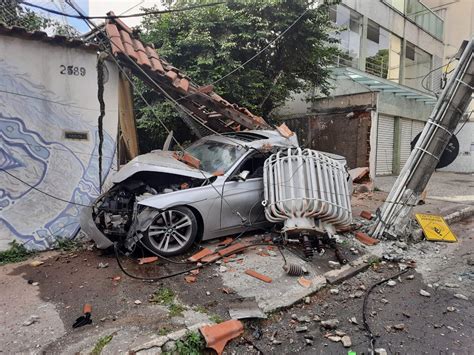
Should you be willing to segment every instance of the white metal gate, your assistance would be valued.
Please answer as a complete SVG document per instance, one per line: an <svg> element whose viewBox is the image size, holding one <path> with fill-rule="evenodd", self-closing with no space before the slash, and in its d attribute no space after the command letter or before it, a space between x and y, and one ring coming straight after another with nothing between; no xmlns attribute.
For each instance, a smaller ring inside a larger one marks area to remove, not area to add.
<svg viewBox="0 0 474 355"><path fill-rule="evenodd" d="M376 175L391 175L393 172L393 157L394 135L394 121L393 117L378 114L377 138L376 159Z"/></svg>

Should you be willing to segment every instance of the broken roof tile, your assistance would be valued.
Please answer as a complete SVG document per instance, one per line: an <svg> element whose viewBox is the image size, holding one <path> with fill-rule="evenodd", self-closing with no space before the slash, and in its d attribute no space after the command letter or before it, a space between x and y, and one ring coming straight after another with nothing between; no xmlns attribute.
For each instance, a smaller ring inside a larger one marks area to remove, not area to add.
<svg viewBox="0 0 474 355"><path fill-rule="evenodd" d="M218 355L222 354L222 353L227 342L243 334L244 330L243 323L238 320L233 319L214 325L210 325L201 327L200 330L204 338L205 338L207 347L215 350Z"/></svg>
<svg viewBox="0 0 474 355"><path fill-rule="evenodd" d="M163 84L167 90L175 90L175 94L184 95L183 97L191 105L199 106L203 104L212 108L210 111L216 111L224 118L239 123L237 126L231 125L227 125L223 119L221 124L217 119L213 124L220 125L223 131L236 130L240 130L240 125L248 129L267 128L271 128L261 117L254 115L247 109L236 104L232 104L221 97L214 92L212 85L203 86L200 91L197 85L193 84L189 78L182 72L160 57L152 46L145 44L139 37L137 32L135 32L121 20L117 18L107 19L105 27L106 33L112 44L112 49L113 55L118 56L122 55L131 58L138 65L159 75L152 78L160 85ZM125 61L123 65L134 65L129 61ZM108 16L115 16L111 10Z"/></svg>

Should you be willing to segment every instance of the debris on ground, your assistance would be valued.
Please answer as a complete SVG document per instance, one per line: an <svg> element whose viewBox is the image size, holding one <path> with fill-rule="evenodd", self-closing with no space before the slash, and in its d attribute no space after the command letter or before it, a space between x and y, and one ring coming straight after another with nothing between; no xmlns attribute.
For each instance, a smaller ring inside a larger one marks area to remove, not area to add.
<svg viewBox="0 0 474 355"><path fill-rule="evenodd" d="M29 326L39 321L39 316L35 315L31 315L29 319L22 323L22 326Z"/></svg>
<svg viewBox="0 0 474 355"><path fill-rule="evenodd" d="M92 306L89 304L84 304L83 309L83 315L77 318L75 322L71 327L76 328L84 326L92 323L91 314L92 310Z"/></svg>
<svg viewBox="0 0 474 355"><path fill-rule="evenodd" d="M157 256L150 256L152 257L147 257L139 258L138 260L138 264L141 265L146 264L153 263L159 260Z"/></svg>
<svg viewBox="0 0 474 355"><path fill-rule="evenodd" d="M213 251L208 248L204 248L201 250L188 258L188 260L193 262L197 262L204 258L205 257L210 255L213 254Z"/></svg>
<svg viewBox="0 0 474 355"><path fill-rule="evenodd" d="M243 334L244 330L243 324L238 320L233 319L214 325L200 327L200 331L206 341L206 347L213 349L217 352L218 355L222 354L225 346L229 341Z"/></svg>
<svg viewBox="0 0 474 355"><path fill-rule="evenodd" d="M265 275L259 273L254 270L250 269L248 269L245 271L245 275L246 274L267 283L271 283L273 279Z"/></svg>
<svg viewBox="0 0 474 355"><path fill-rule="evenodd" d="M107 263L106 263L100 262L97 267L99 269L106 268L110 265Z"/></svg>
<svg viewBox="0 0 474 355"><path fill-rule="evenodd" d="M35 260L31 262L30 261L30 266L35 267L39 266L44 264L44 262L39 260Z"/></svg>
<svg viewBox="0 0 474 355"><path fill-rule="evenodd" d="M312 282L312 281L303 277L299 277L301 278L298 278L298 283L305 288L309 288L311 286Z"/></svg>
<svg viewBox="0 0 474 355"><path fill-rule="evenodd" d="M369 236L365 233L361 232L356 232L355 236L357 240L358 240L362 243L369 246L375 245L379 243L379 239L375 239Z"/></svg>
<svg viewBox="0 0 474 355"><path fill-rule="evenodd" d="M430 297L431 295L430 293L422 289L421 289L419 293L421 293L419 294L425 297Z"/></svg>
<svg viewBox="0 0 474 355"><path fill-rule="evenodd" d="M267 318L265 314L258 305L254 296L253 297L240 299L230 303L228 307L229 309L229 314L232 319L260 318L264 319Z"/></svg>
<svg viewBox="0 0 474 355"><path fill-rule="evenodd" d="M320 325L327 329L335 329L337 328L339 324L339 320L337 319L327 319L329 320L321 321Z"/></svg>

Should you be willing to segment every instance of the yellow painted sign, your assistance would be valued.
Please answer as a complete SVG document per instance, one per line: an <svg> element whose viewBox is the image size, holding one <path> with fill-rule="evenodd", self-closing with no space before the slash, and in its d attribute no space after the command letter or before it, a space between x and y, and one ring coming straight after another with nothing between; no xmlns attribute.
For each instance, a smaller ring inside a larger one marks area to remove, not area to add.
<svg viewBox="0 0 474 355"><path fill-rule="evenodd" d="M424 214L416 214L415 216L423 231L427 240L434 241L453 242L457 242L457 238L450 229L443 217L434 215Z"/></svg>

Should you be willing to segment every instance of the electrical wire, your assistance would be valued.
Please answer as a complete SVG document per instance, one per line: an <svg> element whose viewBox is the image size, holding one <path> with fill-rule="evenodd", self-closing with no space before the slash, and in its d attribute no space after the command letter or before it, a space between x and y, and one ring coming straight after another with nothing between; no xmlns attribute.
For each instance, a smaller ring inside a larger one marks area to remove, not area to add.
<svg viewBox="0 0 474 355"><path fill-rule="evenodd" d="M90 208L93 206L91 205L87 205L79 203L66 200L41 190L36 187L36 186L32 185L18 177L12 174L5 169L0 167L0 171L1 171L7 174L13 178L30 187L30 188L35 190L49 197L66 203L80 206Z"/></svg>
<svg viewBox="0 0 474 355"><path fill-rule="evenodd" d="M127 271L124 267L120 260L119 253L128 257L127 255L120 251L116 242L115 241L114 248L115 256L119 267L124 274L132 278L144 281L153 282L159 281L184 274L197 269L200 269L207 265L215 263L215 261L222 259L224 256L221 255L216 259L212 261L206 262L201 263L193 267L189 268L173 273L153 278L145 277L134 275ZM275 246L279 248L279 249L283 247L281 246L270 243L255 243L253 244L245 245L235 250L234 253L237 253L251 247L260 246Z"/></svg>
<svg viewBox="0 0 474 355"><path fill-rule="evenodd" d="M293 27L298 23L301 19L310 9L306 8L287 28L273 39L267 45L246 61L237 67L218 79L204 86L214 85L218 83L243 68L255 59L273 45L277 41L281 38ZM178 101L193 95L192 93L177 99Z"/></svg>
<svg viewBox="0 0 474 355"><path fill-rule="evenodd" d="M179 107L187 114L193 119L195 119L194 115L188 112L168 94L134 61L126 54L128 60L132 63L157 87L161 90L166 97L174 103L176 107ZM90 28L94 27L98 31L102 33L111 46L116 45L107 35L104 31L87 18L77 9L68 2L69 5L83 17L81 17L86 23ZM133 82L121 67L116 58L111 53L106 50L103 51L112 57L119 69L127 79L135 90L136 90L135 84ZM152 109L152 111L157 119L169 135L170 131L171 132L161 119L156 115L152 107L144 97L142 93L138 92L140 96L147 106ZM224 197L222 193L218 191L216 187L212 183L210 184L232 211L242 219L240 212L232 208L228 201ZM185 153L185 149L173 135L172 138L180 149ZM198 169L205 179L208 180L209 179L204 173L201 169ZM197 121L199 122L209 129L210 128L206 126L198 120ZM245 145L241 144L242 146L247 148ZM233 140L227 137L225 137L232 141ZM218 132L215 133L219 134Z"/></svg>
<svg viewBox="0 0 474 355"><path fill-rule="evenodd" d="M35 4L25 1L19 1L19 3L28 6L42 10L49 13L66 17L78 19L86 19L90 20L95 19L104 19L102 20L126 18L141 17L151 15L158 15L172 13L183 12L198 9L216 6L226 4L226 2L217 2L205 4L196 5L180 8L164 10L155 10L137 13L125 15L103 16L94 16L74 15L66 13Z"/></svg>
<svg viewBox="0 0 474 355"><path fill-rule="evenodd" d="M389 281L402 275L410 270L409 268L406 269L388 278L386 278L372 285L367 291L364 298L363 302L362 313L363 323L364 327L368 334L370 338L371 355L372 354L374 354L374 351L376 339L370 328L369 324L367 322L367 314L366 316L367 311L368 297L374 288L384 283Z"/></svg>

